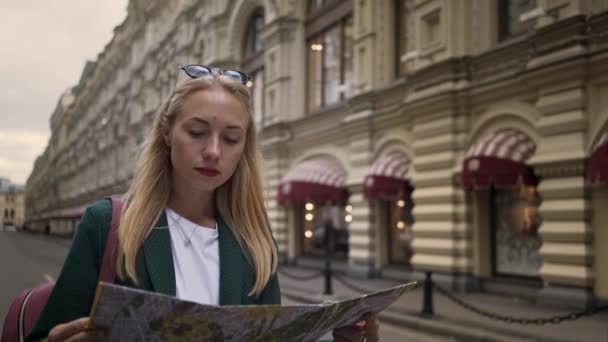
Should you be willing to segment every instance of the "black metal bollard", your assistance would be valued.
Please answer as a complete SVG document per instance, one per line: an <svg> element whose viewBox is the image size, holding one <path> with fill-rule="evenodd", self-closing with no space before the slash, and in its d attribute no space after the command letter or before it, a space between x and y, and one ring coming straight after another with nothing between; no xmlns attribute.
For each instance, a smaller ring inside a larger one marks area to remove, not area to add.
<svg viewBox="0 0 608 342"><path fill-rule="evenodd" d="M433 304L433 291L432 272L426 272L426 275L423 290L424 288L423 299L423 305L421 315L422 317L429 318L433 317L434 313Z"/></svg>
<svg viewBox="0 0 608 342"><path fill-rule="evenodd" d="M332 275L331 262L329 258L327 258L325 264L325 268L324 272L325 280L325 289L324 294L327 295L331 295L333 294L332 283Z"/></svg>
<svg viewBox="0 0 608 342"><path fill-rule="evenodd" d="M330 223L325 223L325 234L326 242L325 246L326 250L325 261L325 288L324 295L333 295L332 282L332 273L331 260L333 256L333 242L334 244L333 228Z"/></svg>

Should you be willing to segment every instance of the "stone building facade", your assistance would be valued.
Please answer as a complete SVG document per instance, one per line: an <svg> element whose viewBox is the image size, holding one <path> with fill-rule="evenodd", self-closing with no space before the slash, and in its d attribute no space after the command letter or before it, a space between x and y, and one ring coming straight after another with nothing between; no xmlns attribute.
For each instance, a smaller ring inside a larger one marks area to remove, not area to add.
<svg viewBox="0 0 608 342"><path fill-rule="evenodd" d="M418 277L422 271L435 271L438 280L451 283L455 288L514 291L536 297L608 299L608 258L608 215L607 156L608 111L608 3L600 0L519 1L499 0L288 0L213 0L149 1L131 0L127 17L96 61L87 65L79 83L63 96L51 119L52 137L43 155L39 157L27 184L28 221L39 230L70 231L87 204L101 197L125 191L132 172L134 158L162 98L167 97L178 80L178 65L193 63L242 69L255 76L252 90L263 155L268 212L283 260L314 267L327 244L333 248L337 264L349 271L398 278Z"/></svg>

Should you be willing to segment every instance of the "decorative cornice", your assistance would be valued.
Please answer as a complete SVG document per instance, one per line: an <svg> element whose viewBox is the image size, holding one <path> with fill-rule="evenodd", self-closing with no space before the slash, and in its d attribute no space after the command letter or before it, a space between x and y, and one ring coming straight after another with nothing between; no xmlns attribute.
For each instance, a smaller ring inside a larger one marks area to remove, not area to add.
<svg viewBox="0 0 608 342"><path fill-rule="evenodd" d="M410 81L414 90L419 91L447 82L466 81L471 81L470 62L470 57L455 57L430 65L430 66L420 70L410 76Z"/></svg>
<svg viewBox="0 0 608 342"><path fill-rule="evenodd" d="M570 160L564 160L548 162L536 163L530 166L534 168L534 173L541 178L560 178L571 177L584 176L586 163L584 159L572 159Z"/></svg>

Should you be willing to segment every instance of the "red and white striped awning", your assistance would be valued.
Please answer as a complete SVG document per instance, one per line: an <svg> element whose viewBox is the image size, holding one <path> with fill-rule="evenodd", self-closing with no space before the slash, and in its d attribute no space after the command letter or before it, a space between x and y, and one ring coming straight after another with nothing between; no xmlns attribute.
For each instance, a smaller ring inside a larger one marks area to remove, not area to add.
<svg viewBox="0 0 608 342"><path fill-rule="evenodd" d="M521 182L525 184L534 185L538 182L531 169L524 163L535 153L536 145L532 139L524 133L516 129L507 128L499 130L482 138L470 147L463 163L462 181L465 189L478 188L487 188L492 185L499 187L509 187Z"/></svg>
<svg viewBox="0 0 608 342"><path fill-rule="evenodd" d="M283 178L280 183L278 191L278 199L280 203L303 203L307 202L320 203L334 202L337 203L345 203L348 196L345 185L347 175L346 172L338 160L330 156L324 156L306 160L297 165L288 172Z"/></svg>
<svg viewBox="0 0 608 342"><path fill-rule="evenodd" d="M408 172L411 164L410 160L405 153L398 151L392 151L375 161L372 165L368 174L365 178L364 187L364 194L369 199L374 199L393 200L397 199L402 195L411 191L411 187L408 181Z"/></svg>
<svg viewBox="0 0 608 342"><path fill-rule="evenodd" d="M591 156L588 162L587 169L587 178L590 183L595 185L604 184L608 184L608 132L602 135L598 141L594 146Z"/></svg>

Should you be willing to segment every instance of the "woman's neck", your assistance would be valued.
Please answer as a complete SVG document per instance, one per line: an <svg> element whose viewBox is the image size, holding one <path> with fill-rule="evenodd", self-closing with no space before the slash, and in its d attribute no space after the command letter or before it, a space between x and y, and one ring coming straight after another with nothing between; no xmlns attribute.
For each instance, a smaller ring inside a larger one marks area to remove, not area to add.
<svg viewBox="0 0 608 342"><path fill-rule="evenodd" d="M182 191L174 188L171 195L168 206L169 208L181 216L192 222L205 227L214 227L216 223L215 218L214 196L213 192L195 194L191 192Z"/></svg>

